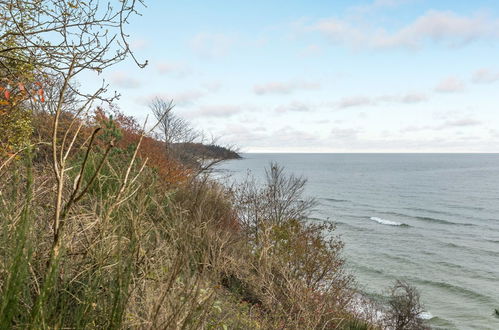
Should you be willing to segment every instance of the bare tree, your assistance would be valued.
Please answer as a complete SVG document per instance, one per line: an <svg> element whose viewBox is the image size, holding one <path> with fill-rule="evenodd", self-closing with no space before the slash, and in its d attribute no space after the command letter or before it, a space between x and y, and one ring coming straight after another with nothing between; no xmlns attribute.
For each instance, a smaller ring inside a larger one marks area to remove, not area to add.
<svg viewBox="0 0 499 330"><path fill-rule="evenodd" d="M45 102L31 102L31 108L34 113L46 113L52 115L56 114L58 97L64 83L64 77L60 76L54 76L49 79L44 79L40 77L39 81L43 81L43 91ZM63 97L64 101L61 108L61 112L69 114L78 109L82 99L78 91L81 85L76 81L72 81L70 85L66 88L65 93Z"/></svg>
<svg viewBox="0 0 499 330"><path fill-rule="evenodd" d="M173 111L174 105L173 100L167 101L161 98L156 98L151 101L149 106L159 123L158 128L160 132L160 137L165 143L166 152L168 153L173 152L172 147L175 144L186 143L190 143L196 140L198 134L187 121L182 118L177 116Z"/></svg>
<svg viewBox="0 0 499 330"><path fill-rule="evenodd" d="M419 330L428 329L420 315L425 311L420 301L420 295L416 288L413 287L406 282L397 280L394 285L389 290L388 310L386 312L386 325L395 330Z"/></svg>
<svg viewBox="0 0 499 330"><path fill-rule="evenodd" d="M4 66L8 60L20 61L37 68L49 69L58 72L69 72L73 75L88 69L100 72L106 68L122 60L128 55L134 56L129 47L124 27L128 22L130 17L138 13L136 6L143 0L103 1L29 0L0 0L0 13L3 18L0 30L0 43L6 45L0 49L0 65ZM22 56L12 57L12 53L18 55L22 51ZM147 63L140 63L136 61L139 66L145 66Z"/></svg>
<svg viewBox="0 0 499 330"><path fill-rule="evenodd" d="M302 177L298 177L292 174L285 175L283 167L272 161L269 169L266 169L266 177L267 185L265 193L270 203L268 208L270 221L277 223L283 222L287 219L292 219L301 220L307 215L309 210L315 205L315 200L303 197L307 180Z"/></svg>
<svg viewBox="0 0 499 330"><path fill-rule="evenodd" d="M174 108L173 100L167 101L161 98L156 98L151 101L149 106L155 116L159 122L159 138L164 141L166 153L171 157L178 160L189 167L194 170L197 175L209 172L219 163L225 160L238 157L234 147L230 146L219 146L215 137L206 138L204 134L194 129L188 121L176 115L173 110Z"/></svg>
<svg viewBox="0 0 499 330"><path fill-rule="evenodd" d="M250 177L240 186L236 190L236 201L238 205L237 209L240 210L239 217L245 228L258 240L259 229L263 223L278 225L290 220L296 220L300 221L306 219L311 209L316 205L316 201L312 198L304 197L306 180L305 178L292 175L285 175L284 168L276 163L272 162L266 172L265 183L263 186L259 186L255 179Z"/></svg>

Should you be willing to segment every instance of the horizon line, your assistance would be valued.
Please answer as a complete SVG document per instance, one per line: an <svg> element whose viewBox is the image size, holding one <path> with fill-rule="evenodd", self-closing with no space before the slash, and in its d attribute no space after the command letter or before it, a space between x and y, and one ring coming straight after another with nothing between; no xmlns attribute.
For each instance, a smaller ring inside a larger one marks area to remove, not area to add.
<svg viewBox="0 0 499 330"><path fill-rule="evenodd" d="M471 152L473 151L467 152L333 152L306 152L296 151L298 152L290 151L241 151L238 153L245 154L492 154L499 154L499 152Z"/></svg>

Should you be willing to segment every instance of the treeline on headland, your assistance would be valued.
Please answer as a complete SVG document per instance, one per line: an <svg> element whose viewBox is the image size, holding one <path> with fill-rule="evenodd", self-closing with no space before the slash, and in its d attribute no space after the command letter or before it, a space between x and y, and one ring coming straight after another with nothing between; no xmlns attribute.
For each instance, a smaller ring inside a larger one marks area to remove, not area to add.
<svg viewBox="0 0 499 330"><path fill-rule="evenodd" d="M315 201L302 197L305 180L286 173L275 163L267 171L267 183L261 186L250 180L239 186L225 187L210 179L208 174L215 164L226 159L239 157L234 151L204 141L186 122L174 115L172 103L157 99L150 104L157 121L153 127L141 124L113 108L114 96L108 96L105 85L90 93L84 91L77 79L84 70L102 71L127 57L142 65L130 50L123 28L138 10L136 1L71 2L60 0L0 1L0 272L0 328L223 329L373 329L385 327L396 329L422 329L418 293L402 282L394 287L388 306L381 317L377 306L356 293L354 278L346 272L341 254L343 244L334 233L334 224L308 221L307 216Z"/></svg>
<svg viewBox="0 0 499 330"><path fill-rule="evenodd" d="M196 143L190 142L192 143L183 143L178 145L178 148L190 153L199 155L203 155L208 158L215 159L221 159L225 160L234 159L240 159L242 158L238 152L227 147L222 146L215 144L210 144Z"/></svg>

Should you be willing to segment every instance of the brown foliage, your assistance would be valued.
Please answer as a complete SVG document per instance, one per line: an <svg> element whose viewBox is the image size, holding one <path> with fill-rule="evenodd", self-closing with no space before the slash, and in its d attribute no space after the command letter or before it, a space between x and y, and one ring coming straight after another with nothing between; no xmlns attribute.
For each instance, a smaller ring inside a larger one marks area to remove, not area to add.
<svg viewBox="0 0 499 330"><path fill-rule="evenodd" d="M188 180L191 173L188 169L176 160L168 156L165 149L165 142L160 141L150 136L144 136L138 153L138 157L147 162L147 165L157 170L161 178L168 184L177 184L184 183ZM132 146L137 145L142 135L142 129L134 117L125 115L121 112L115 109L109 115L101 108L96 110L94 117L96 122L103 127L109 126L109 123L112 122L118 132L119 137L116 142L116 146L122 150L126 150Z"/></svg>
<svg viewBox="0 0 499 330"><path fill-rule="evenodd" d="M142 134L142 129L135 118L125 115L117 110L106 111L102 108L97 108L93 115L85 118L77 118L72 112L62 112L59 121L57 136L62 141L65 135L76 136L72 153L80 152L96 127L103 128L95 144L104 149L107 142L113 138L115 147L125 153L124 156L130 156L131 149L138 144ZM176 160L168 157L165 151L163 142L149 136L144 136L137 156L143 161L147 161L148 165L156 170L165 183L172 184L179 184L187 182L192 172ZM39 112L34 115L34 135L35 141L49 141L52 133L53 115L47 112ZM41 145L37 158L49 159L51 151L47 145ZM79 134L75 134L80 125L81 125Z"/></svg>

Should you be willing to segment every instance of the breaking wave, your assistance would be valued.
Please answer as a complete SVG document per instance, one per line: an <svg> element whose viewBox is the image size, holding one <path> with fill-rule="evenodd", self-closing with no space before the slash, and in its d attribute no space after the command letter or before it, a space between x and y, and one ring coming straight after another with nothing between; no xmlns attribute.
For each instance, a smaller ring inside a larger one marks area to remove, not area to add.
<svg viewBox="0 0 499 330"><path fill-rule="evenodd" d="M397 226L403 226L408 227L408 225L400 222L397 222L377 217L370 217L370 220L372 220L384 225Z"/></svg>

